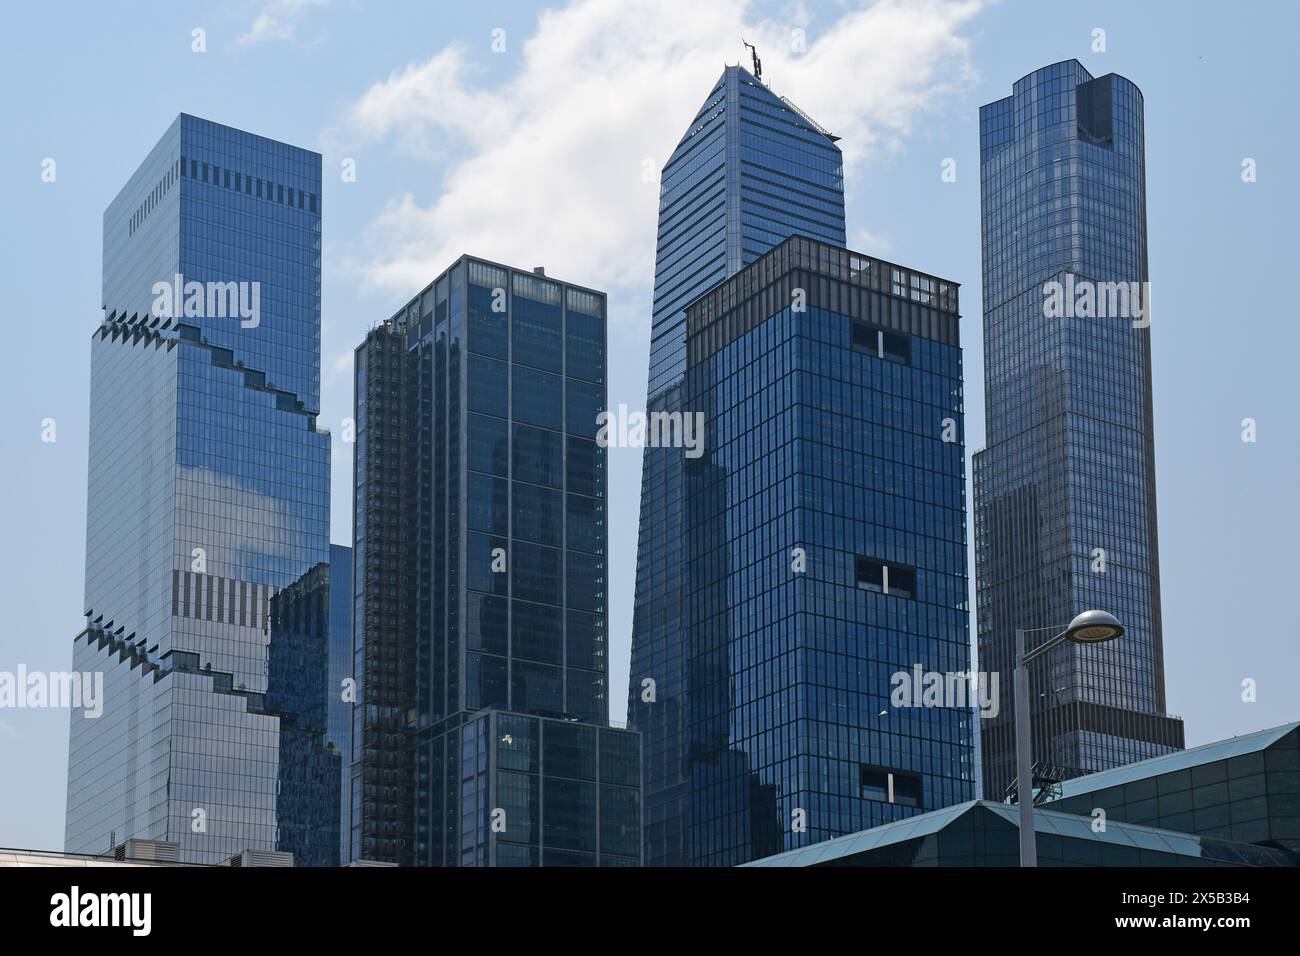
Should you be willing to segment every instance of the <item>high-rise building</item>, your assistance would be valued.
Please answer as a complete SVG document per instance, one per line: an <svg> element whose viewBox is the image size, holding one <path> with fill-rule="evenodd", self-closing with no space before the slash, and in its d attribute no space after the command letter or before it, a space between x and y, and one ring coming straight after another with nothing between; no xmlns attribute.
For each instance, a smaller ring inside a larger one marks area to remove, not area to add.
<svg viewBox="0 0 1300 956"><path fill-rule="evenodd" d="M329 597L329 689L327 745L340 755L341 794L348 794L351 766L351 738L355 684L353 677L352 598L353 572L351 546L330 544ZM347 798L340 798L340 863L347 863L350 827L349 804Z"/></svg>
<svg viewBox="0 0 1300 956"><path fill-rule="evenodd" d="M662 170L657 242L647 406L650 413L681 411L681 382L686 366L686 305L793 234L842 246L846 240L841 153L832 135L741 67L726 67ZM628 711L629 724L642 732L645 791L645 859L647 865L684 865L688 859L686 843L689 768L684 630L684 590L683 460L681 448L646 448L643 461Z"/></svg>
<svg viewBox="0 0 1300 956"><path fill-rule="evenodd" d="M596 440L606 399L606 302L600 292L465 256L391 317L373 329L356 352L356 442L354 548L356 667L360 693L354 725L351 858L408 865L638 865L641 847L639 736L607 724L606 451Z"/></svg>
<svg viewBox="0 0 1300 956"><path fill-rule="evenodd" d="M106 675L102 716L72 715L66 826L67 850L92 854L131 838L174 842L182 862L219 863L245 851L291 850L316 863L317 843L293 845L306 830L326 830L339 811L324 786L310 793L287 791L326 764L324 737L325 634L320 630L322 575L328 560L329 434L316 427L319 403L321 156L182 113L107 209L103 223L103 321L92 337L85 628L74 640L74 668Z"/></svg>
<svg viewBox="0 0 1300 956"><path fill-rule="evenodd" d="M985 380L987 447L974 456L979 660L982 670L1011 676L1016 629L1060 628L1081 611L1097 607L1116 615L1127 630L1121 640L1094 646L1066 643L1030 664L1030 691L1035 763L1044 778L1073 777L1181 749L1184 740L1181 720L1166 714L1156 525L1142 92L1131 82L1112 73L1096 78L1072 59L1037 70L1014 83L1012 95L984 106L980 111ZM983 785L986 798L1003 799L1015 777L1012 681L1004 678L998 718L983 722ZM1029 646L1052 635L1030 634Z"/></svg>
<svg viewBox="0 0 1300 956"><path fill-rule="evenodd" d="M701 419L708 435L698 457L686 459L684 624L690 810L687 863L730 866L967 800L974 796L974 719L964 697L948 700L896 695L901 678L964 683L970 668L961 358L957 284L834 246L792 237L688 307L683 406Z"/></svg>

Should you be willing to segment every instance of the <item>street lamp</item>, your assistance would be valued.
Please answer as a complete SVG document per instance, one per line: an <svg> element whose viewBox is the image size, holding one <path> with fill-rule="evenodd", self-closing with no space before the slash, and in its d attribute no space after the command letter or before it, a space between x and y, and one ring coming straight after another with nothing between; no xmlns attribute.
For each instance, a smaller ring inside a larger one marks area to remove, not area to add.
<svg viewBox="0 0 1300 956"><path fill-rule="evenodd" d="M1028 666L1030 661L1067 641L1082 644L1098 644L1119 638L1124 632L1124 626L1111 614L1098 610L1088 610L1076 616L1064 630L1027 654L1025 650L1025 634L1034 631L1052 630L1056 628L1016 629L1016 664L1014 672L1017 786L1019 810L1020 858L1022 867L1037 867L1036 846L1033 819L1032 758Z"/></svg>

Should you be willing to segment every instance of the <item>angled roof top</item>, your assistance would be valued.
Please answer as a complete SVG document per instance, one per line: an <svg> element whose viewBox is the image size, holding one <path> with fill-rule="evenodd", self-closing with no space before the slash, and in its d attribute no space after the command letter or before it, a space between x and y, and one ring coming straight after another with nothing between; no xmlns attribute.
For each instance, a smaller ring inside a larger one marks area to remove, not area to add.
<svg viewBox="0 0 1300 956"><path fill-rule="evenodd" d="M1040 808L1034 812L1034 832L1201 859L1206 857L1229 862L1261 862L1266 859L1274 865L1287 865L1288 855L1279 850L1110 820L1103 832L1094 832L1091 818ZM1001 817L1013 827L1018 827L1018 808L1011 805L975 800L801 848L788 851L745 864L756 867L791 867L810 866L847 858L873 849L935 834L969 812L989 812ZM1205 853L1207 844L1213 844L1214 852Z"/></svg>
<svg viewBox="0 0 1300 956"><path fill-rule="evenodd" d="M743 865L748 866L810 866L818 863L850 856L879 847L935 834L983 802L969 801L948 807L801 848L769 856Z"/></svg>
<svg viewBox="0 0 1300 956"><path fill-rule="evenodd" d="M674 157L696 135L702 130L716 111L710 112L708 106L721 89L726 91L728 76L735 73L741 82L753 89L754 95L767 99L773 107L789 112L792 125L805 127L810 131L823 137L833 145L842 138L827 130L790 100L776 93L765 83L755 78L749 70L739 65L727 65L708 93L687 130L679 140L674 150Z"/></svg>
<svg viewBox="0 0 1300 956"><path fill-rule="evenodd" d="M1050 802L1125 784L1139 780L1264 750L1300 727L1300 721L1223 740L1064 781L1060 786L1060 794Z"/></svg>

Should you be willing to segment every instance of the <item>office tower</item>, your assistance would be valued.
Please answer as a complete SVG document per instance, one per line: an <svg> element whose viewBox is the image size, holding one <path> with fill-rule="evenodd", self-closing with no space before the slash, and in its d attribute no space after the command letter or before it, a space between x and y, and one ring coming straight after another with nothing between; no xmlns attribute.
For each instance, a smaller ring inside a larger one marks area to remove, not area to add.
<svg viewBox="0 0 1300 956"><path fill-rule="evenodd" d="M967 700L897 696L900 676L941 675L962 685L970 666L966 561L962 381L956 284L814 240L792 237L688 307L683 405L702 417L708 431L702 454L686 461L684 628L686 632L691 865L733 865L960 802L974 797L974 726Z"/></svg>
<svg viewBox="0 0 1300 956"><path fill-rule="evenodd" d="M353 568L351 547L331 543L329 573L329 669L327 745L340 755L340 795L348 794L351 766L351 736L353 713L353 703L356 699L353 674L352 605ZM348 799L340 797L340 863L346 864L348 860L350 821Z"/></svg>
<svg viewBox="0 0 1300 956"><path fill-rule="evenodd" d="M1098 608L1116 615L1127 630L1119 641L1093 646L1066 644L1030 664L1034 764L1044 778L1074 777L1182 748L1182 721L1165 713L1154 468L1149 311L1144 285L1148 278L1142 94L1132 82L1111 73L1096 79L1073 59L1034 72L1014 83L1012 95L980 108L985 381L987 447L974 456L979 661L981 669L1002 674L999 718L982 722L984 795L1002 800L1014 779L1013 662L1016 629L1059 628L1085 609ZM1030 634L1030 647L1056 632Z"/></svg>
<svg viewBox="0 0 1300 956"><path fill-rule="evenodd" d="M347 860L411 865L414 860L414 753L408 720L415 703L415 607L413 600L418 542L428 548L428 515L412 510L412 491L407 484L415 468L417 409L422 398L412 385L419 370L420 351L408 351L404 333L381 326L366 337L354 356L355 437L353 497L353 669L357 697L352 712L351 766L348 791L350 840ZM445 555L430 555L424 562L436 559L445 564ZM429 465L421 477L427 486Z"/></svg>
<svg viewBox="0 0 1300 956"><path fill-rule="evenodd" d="M352 858L381 862L442 866L513 865L639 865L641 842L639 735L607 726L606 451L596 441L606 395L606 307L603 293L465 256L391 317L373 329L356 352L355 621L360 696L354 726Z"/></svg>
<svg viewBox="0 0 1300 956"><path fill-rule="evenodd" d="M98 719L72 714L66 828L67 850L94 853L131 838L175 842L184 862L217 863L248 850L282 850L295 828L277 827L282 806L300 827L326 827L338 811L282 786L310 774L305 764L316 761L326 728L313 695L326 678L301 672L281 687L274 682L285 656L324 668L324 634L287 634L284 649L276 640L313 613L307 593L322 583L313 570L328 564L328 434L317 427L319 400L321 157L315 153L183 114L177 118L103 215L103 322L92 336L85 628L74 640L74 668L105 673L105 711ZM288 722L296 735L286 752L280 729Z"/></svg>
<svg viewBox="0 0 1300 956"><path fill-rule="evenodd" d="M662 170L647 403L649 412L681 411L681 381L685 368L685 307L693 300L791 235L801 235L842 246L846 242L841 153L833 136L741 67L726 67ZM644 451L628 708L629 725L642 732L645 792L645 864L682 866L687 860L686 840L689 766L684 635L682 461L680 448L648 448Z"/></svg>

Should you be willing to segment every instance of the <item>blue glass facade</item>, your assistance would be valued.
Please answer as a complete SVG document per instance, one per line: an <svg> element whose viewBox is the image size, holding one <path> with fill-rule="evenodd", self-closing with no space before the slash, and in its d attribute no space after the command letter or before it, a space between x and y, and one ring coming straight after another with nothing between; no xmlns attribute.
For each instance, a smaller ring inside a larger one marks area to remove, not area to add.
<svg viewBox="0 0 1300 956"><path fill-rule="evenodd" d="M329 597L329 668L327 745L339 754L341 795L348 793L351 758L352 705L356 698L354 685L350 697L345 691L347 682L353 680L353 640L352 636L353 580L352 547L330 544ZM340 863L348 863L350 822L347 799L340 797Z"/></svg>
<svg viewBox="0 0 1300 956"><path fill-rule="evenodd" d="M842 157L835 138L740 67L727 66L664 167L661 181L647 403L650 413L681 411L681 383L686 366L686 305L791 235L801 235L838 245L845 243ZM646 794L646 865L681 865L687 862L688 775L684 580L683 460L680 448L648 448L644 451L628 712L629 724L642 732ZM645 700L645 680L654 681L654 703Z"/></svg>
<svg viewBox="0 0 1300 956"><path fill-rule="evenodd" d="M419 865L638 865L640 858L639 736L607 725L606 452L595 442L606 389L606 305L601 293L467 256L371 333L356 352L357 412L355 598L361 704L354 727L353 852L358 858Z"/></svg>
<svg viewBox="0 0 1300 956"><path fill-rule="evenodd" d="M330 660L331 567L322 563L270 597L269 607L267 671L269 684L262 705L279 719L278 790L276 804L277 850L291 852L297 866L339 866L340 824L339 812L343 759L327 738L331 705Z"/></svg>
<svg viewBox="0 0 1300 956"><path fill-rule="evenodd" d="M1097 646L1063 645L1030 666L1035 762L1063 777L1092 772L1182 748L1182 721L1165 714L1154 467L1149 316L1142 311L1148 274L1142 94L1132 82L1113 74L1095 78L1074 59L1043 68L1015 82L1011 96L982 107L980 115L985 377L988 447L974 456L978 633L981 669L1011 675L1015 629L1056 628L1094 606L1115 614L1128 630L1121 640ZM982 742L985 797L1001 800L1014 776L1011 680L1003 680L1000 718L985 722ZM1117 282L1142 290L1142 301L1116 310L1111 294ZM1068 290L1070 308L1053 308L1053 288ZM1081 306L1084 289L1092 289L1094 305Z"/></svg>
<svg viewBox="0 0 1300 956"><path fill-rule="evenodd" d="M709 430L705 453L686 465L685 546L689 558L684 599L690 803L689 862L695 865L734 865L970 799L974 796L974 726L967 705L900 708L891 698L898 672L966 673L970 666L966 569L962 379L956 284L824 244L793 237L689 307L684 405L703 413Z"/></svg>
<svg viewBox="0 0 1300 956"><path fill-rule="evenodd" d="M105 672L107 699L102 718L72 715L66 843L71 852L93 852L130 837L175 841L183 861L214 863L247 849L274 850L293 840L276 825L282 778L281 718L294 715L299 732L324 735L324 720L314 696L326 675L298 674L293 685L273 686L277 634L272 601L328 561L328 435L315 425L319 405L320 155L186 115L180 115L104 214L103 322L92 338L90 434L85 609L88 625L73 643L76 668ZM327 829L337 806L297 805L297 819ZM309 635L311 665L324 667L324 632ZM324 741L299 739L304 760Z"/></svg>

